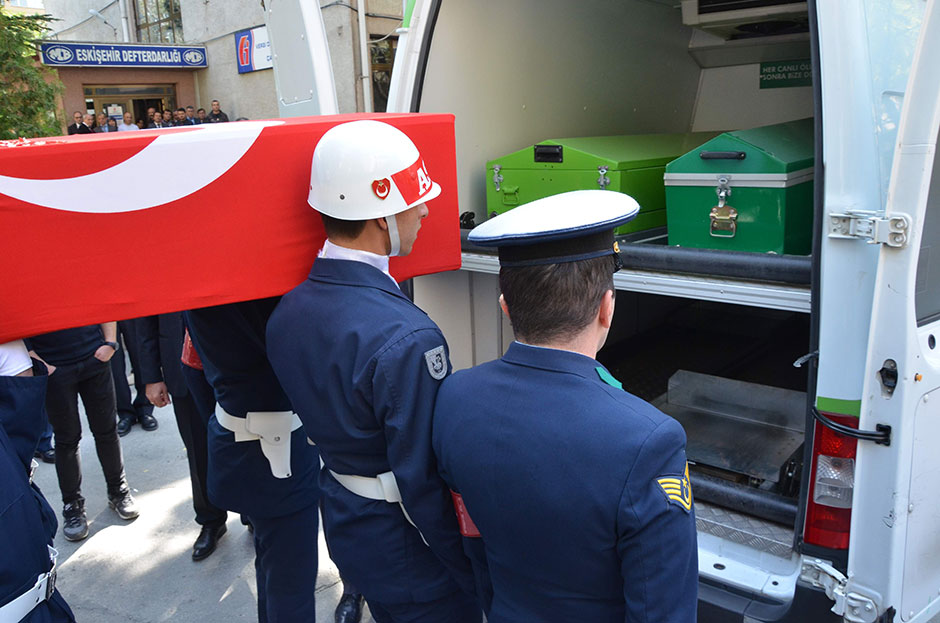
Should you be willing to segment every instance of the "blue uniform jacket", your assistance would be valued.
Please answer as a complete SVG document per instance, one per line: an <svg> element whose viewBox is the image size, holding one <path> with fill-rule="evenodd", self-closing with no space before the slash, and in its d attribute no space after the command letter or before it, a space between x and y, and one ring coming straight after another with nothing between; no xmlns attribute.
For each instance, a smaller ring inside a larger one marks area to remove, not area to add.
<svg viewBox="0 0 940 623"><path fill-rule="evenodd" d="M695 620L698 576L695 522L686 472L685 433L679 424L644 401L624 392L597 360L572 352L530 346L514 342L502 359L451 375L442 385L434 410L433 445L444 479L461 495L482 537L493 586L493 601L488 617L490 623L570 622L686 622Z"/></svg>
<svg viewBox="0 0 940 623"><path fill-rule="evenodd" d="M188 311L185 316L192 340L202 361L206 378L213 387L218 403L230 414L242 418L248 411L282 411L291 409L291 404L277 380L265 353L265 324L278 299L268 298ZM208 497L219 507L257 517L281 517L318 503L317 475L319 462L317 449L307 444L303 426L294 431L291 437L291 477L283 479L274 477L258 441L235 442L233 432L221 427L213 414L208 425L209 460L207 479Z"/></svg>
<svg viewBox="0 0 940 623"><path fill-rule="evenodd" d="M431 547L425 546L418 531L406 521L399 505L363 498L347 491L325 470L321 470L322 514L329 550L343 576L369 598L386 604L433 600L458 590L458 583L467 593L473 593L473 577L462 547L448 488L439 477L430 444L432 407L441 380L450 370L445 340L436 325L400 291L386 274L362 262L322 258L317 260L307 280L282 298L268 325L268 349L271 362L311 437L316 443L327 468L341 474L372 476L393 470L407 511Z"/></svg>
<svg viewBox="0 0 940 623"><path fill-rule="evenodd" d="M44 366L36 365L33 377L0 377L0 553L0 605L4 605L33 587L39 575L48 572L51 566L47 546L52 544L57 527L56 515L37 487L29 482L29 466L40 436L47 378ZM57 589L50 599L39 604L23 621L29 623L74 622L73 614Z"/></svg>

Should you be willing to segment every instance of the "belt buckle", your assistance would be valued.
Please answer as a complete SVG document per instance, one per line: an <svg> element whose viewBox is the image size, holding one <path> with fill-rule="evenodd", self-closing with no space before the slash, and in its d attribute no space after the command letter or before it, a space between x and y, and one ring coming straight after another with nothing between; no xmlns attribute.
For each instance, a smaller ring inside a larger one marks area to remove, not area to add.
<svg viewBox="0 0 940 623"><path fill-rule="evenodd" d="M51 546L47 545L50 559L52 565L48 573L45 597L46 600L50 599L55 590L55 587L57 575L57 565L58 551Z"/></svg>
<svg viewBox="0 0 940 623"><path fill-rule="evenodd" d="M57 575L57 570L54 566L50 571L48 576L45 595L45 600L49 600L52 596L55 590L55 587Z"/></svg>

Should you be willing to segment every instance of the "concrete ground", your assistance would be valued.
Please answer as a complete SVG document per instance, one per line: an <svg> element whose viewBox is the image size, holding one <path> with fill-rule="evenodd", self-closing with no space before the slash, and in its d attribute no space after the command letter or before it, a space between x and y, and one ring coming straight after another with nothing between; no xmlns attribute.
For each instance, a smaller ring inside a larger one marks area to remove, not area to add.
<svg viewBox="0 0 940 623"><path fill-rule="evenodd" d="M89 538L75 544L61 537L61 526L54 543L59 552L58 586L80 623L147 623L164 621L236 623L257 621L253 540L235 513L229 513L228 532L220 539L218 549L208 558L198 563L191 560L192 545L199 532L192 507L188 465L171 406L153 411L161 426L151 433L135 425L129 434L121 438L128 481L141 510L135 521L123 522L107 505L105 483L92 438L83 415L84 434L81 448L83 487L90 528ZM335 566L328 557L321 527L319 553L319 574L316 586L317 622L333 622L333 611L343 589ZM41 463L34 478L61 519L61 498L53 465ZM366 610L363 623L373 622Z"/></svg>

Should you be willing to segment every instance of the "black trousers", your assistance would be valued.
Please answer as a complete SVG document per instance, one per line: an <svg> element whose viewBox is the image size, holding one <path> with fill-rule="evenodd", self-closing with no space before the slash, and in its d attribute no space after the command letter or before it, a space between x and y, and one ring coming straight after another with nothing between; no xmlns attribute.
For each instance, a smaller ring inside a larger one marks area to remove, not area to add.
<svg viewBox="0 0 940 623"><path fill-rule="evenodd" d="M196 522L203 526L219 527L227 521L227 511L212 505L207 496L207 467L208 461L207 428L208 415L203 415L191 392L183 397L172 395L173 408L180 435L186 448L192 491L193 505L196 515Z"/></svg>
<svg viewBox="0 0 940 623"><path fill-rule="evenodd" d="M82 430L78 407L78 396L82 399L89 427L94 437L97 455L105 477L109 498L128 491L120 442L116 430L116 411L114 386L110 366L91 355L78 363L59 366L49 378L46 397L46 410L54 432L56 455L56 471L64 505L84 499L81 494L81 483L82 479L79 446Z"/></svg>
<svg viewBox="0 0 940 623"><path fill-rule="evenodd" d="M123 418L128 417L136 421L141 414L152 414L153 406L146 397L145 386L140 376L138 359L138 340L136 334L135 320L118 321L118 342L121 346L111 359L110 364L114 380L118 417ZM130 361L134 373L136 394L132 403L130 389L127 382L127 374L125 358L125 348Z"/></svg>

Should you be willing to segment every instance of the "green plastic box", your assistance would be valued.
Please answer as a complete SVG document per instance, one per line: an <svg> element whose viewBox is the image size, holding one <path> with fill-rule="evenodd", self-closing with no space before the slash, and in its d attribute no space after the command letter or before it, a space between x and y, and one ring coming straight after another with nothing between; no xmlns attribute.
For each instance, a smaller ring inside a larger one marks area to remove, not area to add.
<svg viewBox="0 0 940 623"><path fill-rule="evenodd" d="M813 185L814 147L813 119L805 119L776 125L724 133L668 164L664 178L667 210L668 244L678 246L783 254L804 255L811 253L813 222Z"/></svg>
<svg viewBox="0 0 940 623"><path fill-rule="evenodd" d="M488 162L486 168L486 195L487 215L501 214L515 207L541 198L573 190L603 189L621 192L632 196L640 205L640 211L635 219L616 230L619 235L666 225L666 207L663 175L666 164L716 135L712 133L624 135L547 140Z"/></svg>

